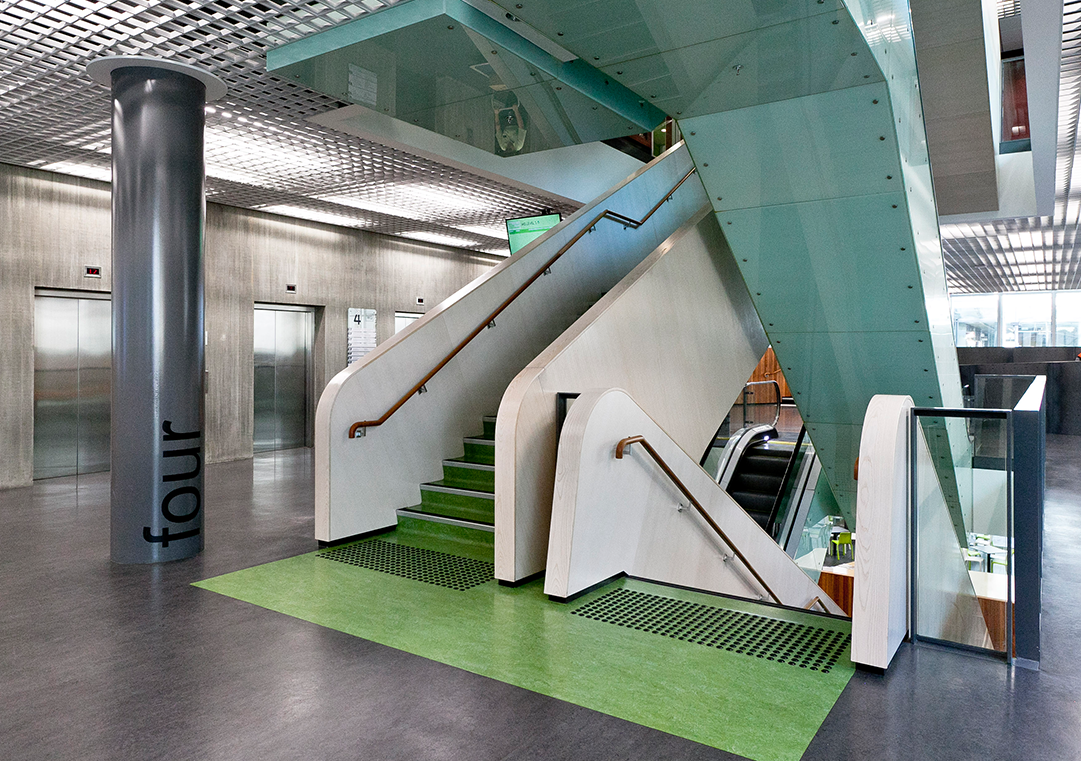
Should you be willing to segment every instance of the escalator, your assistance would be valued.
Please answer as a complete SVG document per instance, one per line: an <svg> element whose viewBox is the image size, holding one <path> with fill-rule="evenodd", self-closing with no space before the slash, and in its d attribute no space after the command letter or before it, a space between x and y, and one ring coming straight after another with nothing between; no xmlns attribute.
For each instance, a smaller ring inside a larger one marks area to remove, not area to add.
<svg viewBox="0 0 1081 761"><path fill-rule="evenodd" d="M791 431L777 429L783 407L776 381L748 383L732 413L742 412L742 425L729 435L732 415L722 425L701 459L701 464L727 493L791 556L795 555L822 467L802 425L793 441ZM774 406L772 421L756 422L755 408ZM761 402L762 390L776 389L776 399L771 402Z"/></svg>
<svg viewBox="0 0 1081 761"><path fill-rule="evenodd" d="M729 481L724 487L729 494L762 528L772 535L780 496L796 449L765 434L749 443L733 468L729 470Z"/></svg>

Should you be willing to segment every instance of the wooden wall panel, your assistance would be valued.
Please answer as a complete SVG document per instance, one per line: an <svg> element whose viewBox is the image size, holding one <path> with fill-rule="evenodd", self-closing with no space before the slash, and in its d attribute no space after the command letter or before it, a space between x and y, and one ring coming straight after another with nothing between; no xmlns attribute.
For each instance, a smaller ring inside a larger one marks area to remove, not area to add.
<svg viewBox="0 0 1081 761"><path fill-rule="evenodd" d="M823 568L819 578L818 585L848 616L852 616L854 585L854 570L846 565L827 568Z"/></svg>
<svg viewBox="0 0 1081 761"><path fill-rule="evenodd" d="M754 382L776 380L780 386L782 398L790 398L792 394L773 349L769 346L747 381Z"/></svg>

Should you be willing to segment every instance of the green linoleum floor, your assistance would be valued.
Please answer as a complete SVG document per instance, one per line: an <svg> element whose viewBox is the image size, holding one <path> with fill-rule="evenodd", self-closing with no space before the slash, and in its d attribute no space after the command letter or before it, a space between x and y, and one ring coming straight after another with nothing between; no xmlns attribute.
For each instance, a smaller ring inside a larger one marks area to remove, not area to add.
<svg viewBox="0 0 1081 761"><path fill-rule="evenodd" d="M319 558L313 552L206 580L195 586L718 748L759 761L798 760L853 673L847 650L831 672L824 674L572 615L570 611L618 587L847 632L848 622L625 579L617 580L568 604L553 603L544 596L542 579L512 589L490 582L462 592ZM438 538L391 532L378 539L465 555L457 545L445 544Z"/></svg>

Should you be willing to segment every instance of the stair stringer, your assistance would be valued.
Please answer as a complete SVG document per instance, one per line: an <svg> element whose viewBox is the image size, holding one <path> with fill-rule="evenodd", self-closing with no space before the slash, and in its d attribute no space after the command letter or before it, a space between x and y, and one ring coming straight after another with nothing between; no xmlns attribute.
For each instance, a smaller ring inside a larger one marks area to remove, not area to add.
<svg viewBox="0 0 1081 761"><path fill-rule="evenodd" d="M766 348L765 334L726 242L707 205L699 211L511 381L500 405L496 428L496 578L515 582L541 571L545 562L556 468L557 427L557 394L579 392L598 387L625 387L685 450L698 456L705 450Z"/></svg>
<svg viewBox="0 0 1081 761"><path fill-rule="evenodd" d="M567 598L619 573L722 594L773 601L729 547L713 531L640 444L630 445L620 461L615 458L616 443L629 436L643 436L756 570L784 606L807 608L818 598L831 614L844 613L791 559L623 389L595 389L581 395L568 414L560 439L544 592L554 597Z"/></svg>
<svg viewBox="0 0 1081 761"><path fill-rule="evenodd" d="M473 433L477 418L494 410L512 377L565 330L599 294L615 285L705 202L702 186L693 176L638 230L605 218L594 226L551 267L551 274L538 278L500 314L491 330L484 330L382 425L370 427L362 438L348 438L352 423L378 419L575 236L590 228L591 221L605 208L640 219L693 168L688 153L681 143L434 308L410 326L332 378L320 397L315 420L315 538L327 542L395 525L396 509L420 502L419 484L439 478L441 460L462 453L462 438Z"/></svg>

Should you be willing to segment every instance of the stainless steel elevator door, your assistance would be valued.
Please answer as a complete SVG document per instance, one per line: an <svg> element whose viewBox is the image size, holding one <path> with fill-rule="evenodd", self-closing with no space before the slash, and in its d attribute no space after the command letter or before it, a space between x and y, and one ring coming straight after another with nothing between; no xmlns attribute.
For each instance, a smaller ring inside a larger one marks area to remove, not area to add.
<svg viewBox="0 0 1081 761"><path fill-rule="evenodd" d="M111 304L109 300L98 298L73 298L38 295L35 299L34 448L34 479L107 471L110 465Z"/></svg>
<svg viewBox="0 0 1081 761"><path fill-rule="evenodd" d="M307 446L309 441L311 352L314 328L313 312L256 307L254 326L254 450L258 452Z"/></svg>

